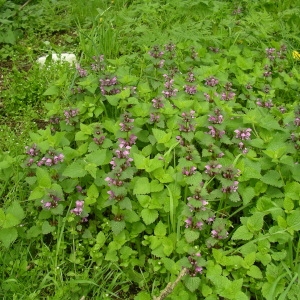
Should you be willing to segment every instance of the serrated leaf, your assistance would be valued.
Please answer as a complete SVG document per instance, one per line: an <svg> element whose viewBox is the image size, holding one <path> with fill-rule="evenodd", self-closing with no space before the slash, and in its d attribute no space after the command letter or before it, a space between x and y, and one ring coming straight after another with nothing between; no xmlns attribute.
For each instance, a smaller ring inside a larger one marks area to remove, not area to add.
<svg viewBox="0 0 300 300"><path fill-rule="evenodd" d="M174 245L173 241L169 238L168 237L164 237L162 241L163 248L163 252L165 256L169 256L173 253L174 249Z"/></svg>
<svg viewBox="0 0 300 300"><path fill-rule="evenodd" d="M254 197L255 195L255 191L253 187L248 186L248 187L239 189L241 195L243 200L243 204L245 205L249 203Z"/></svg>
<svg viewBox="0 0 300 300"><path fill-rule="evenodd" d="M249 232L248 228L244 225L243 225L239 227L234 233L232 237L232 240L250 240L253 236L254 235L250 232Z"/></svg>
<svg viewBox="0 0 300 300"><path fill-rule="evenodd" d="M294 210L296 211L292 211L287 217L287 224L291 229L296 231L300 230L300 211L298 210Z"/></svg>
<svg viewBox="0 0 300 300"><path fill-rule="evenodd" d="M59 94L59 88L55 85L53 85L49 87L43 94L43 96L51 96Z"/></svg>
<svg viewBox="0 0 300 300"><path fill-rule="evenodd" d="M76 161L67 166L62 175L68 177L73 178L77 178L84 177L87 173L86 169L85 171L85 167L82 161Z"/></svg>
<svg viewBox="0 0 300 300"><path fill-rule="evenodd" d="M90 136L81 131L77 132L76 131L75 137L75 141L84 141L88 139L89 137Z"/></svg>
<svg viewBox="0 0 300 300"><path fill-rule="evenodd" d="M2 227L5 228L11 228L19 224L20 224L21 220L16 217L12 214L11 213L7 213L5 214L5 218L6 219L2 220Z"/></svg>
<svg viewBox="0 0 300 300"><path fill-rule="evenodd" d="M255 212L253 215L248 218L247 219L247 228L248 228L250 232L260 231L261 230L263 226L263 222L264 214L261 212Z"/></svg>
<svg viewBox="0 0 300 300"><path fill-rule="evenodd" d="M273 170L269 170L266 174L262 176L260 180L265 183L272 186L278 187L282 187L284 184L279 173L277 171Z"/></svg>
<svg viewBox="0 0 300 300"><path fill-rule="evenodd" d="M240 69L245 70L252 70L253 68L253 66L254 62L252 58L246 58L240 55L238 55L236 59L236 64Z"/></svg>
<svg viewBox="0 0 300 300"><path fill-rule="evenodd" d="M134 300L151 300L151 298L150 294L145 291L141 291L143 292L139 292L134 298Z"/></svg>
<svg viewBox="0 0 300 300"><path fill-rule="evenodd" d="M97 199L99 195L99 192L97 186L94 184L93 184L88 188L87 192L87 196L91 198L95 198Z"/></svg>
<svg viewBox="0 0 300 300"><path fill-rule="evenodd" d="M97 177L97 171L98 169L96 164L92 163L89 163L85 165L85 169L95 180Z"/></svg>
<svg viewBox="0 0 300 300"><path fill-rule="evenodd" d="M44 235L52 232L55 230L55 227L50 225L48 221L44 221L42 225L42 232Z"/></svg>
<svg viewBox="0 0 300 300"><path fill-rule="evenodd" d="M51 187L51 178L49 174L46 170L42 168L38 168L36 172L36 175L38 183L40 187L49 188Z"/></svg>
<svg viewBox="0 0 300 300"><path fill-rule="evenodd" d="M111 227L114 234L117 235L123 230L124 230L125 226L125 221L116 221L112 220L111 223Z"/></svg>
<svg viewBox="0 0 300 300"><path fill-rule="evenodd" d="M172 133L173 132L170 132L166 133L165 131L158 129L153 128L152 131L155 138L157 142L158 143L162 143L162 144L166 143L171 139Z"/></svg>
<svg viewBox="0 0 300 300"><path fill-rule="evenodd" d="M86 161L95 164L96 166L100 166L108 164L111 161L112 157L112 152L107 150L108 149L99 149L85 156Z"/></svg>
<svg viewBox="0 0 300 300"><path fill-rule="evenodd" d="M82 238L88 239L92 239L93 237L93 236L90 230L89 229L85 229L83 235L82 233Z"/></svg>
<svg viewBox="0 0 300 300"><path fill-rule="evenodd" d="M17 201L15 201L7 208L6 213L10 213L16 217L16 218L20 220L24 219L25 215L24 211L23 209ZM1 220L1 215L0 218Z"/></svg>
<svg viewBox="0 0 300 300"><path fill-rule="evenodd" d="M263 276L261 271L256 265L252 265L248 271L247 270L247 275L256 279L260 279L264 277Z"/></svg>
<svg viewBox="0 0 300 300"><path fill-rule="evenodd" d="M175 274L176 275L180 271L180 267L173 261L175 260L165 257L164 257L161 259L165 267L171 274Z"/></svg>
<svg viewBox="0 0 300 300"><path fill-rule="evenodd" d="M105 96L107 100L109 103L110 104L113 106L117 106L120 100L120 99L119 95L107 95Z"/></svg>
<svg viewBox="0 0 300 300"><path fill-rule="evenodd" d="M238 192L234 192L229 195L229 199L233 202L239 202L241 199Z"/></svg>
<svg viewBox="0 0 300 300"><path fill-rule="evenodd" d="M160 181L157 180L152 180L150 183L150 187L151 193L158 192L162 191L164 189L164 185L158 182Z"/></svg>
<svg viewBox="0 0 300 300"><path fill-rule="evenodd" d="M244 263L245 263L244 267L246 268L250 268L255 262L256 258L256 253L254 252L250 252L252 253L247 254L244 259Z"/></svg>
<svg viewBox="0 0 300 300"><path fill-rule="evenodd" d="M189 230L191 229L186 229L185 232L185 238L188 243L190 243L194 241L199 238L200 234L200 232L199 231Z"/></svg>
<svg viewBox="0 0 300 300"><path fill-rule="evenodd" d="M154 232L155 236L157 236L161 237L166 236L167 231L166 230L167 226L165 225L160 221L159 222L155 227Z"/></svg>
<svg viewBox="0 0 300 300"><path fill-rule="evenodd" d="M4 228L0 229L0 240L5 248L9 248L10 245L17 239L18 235L17 229L15 228Z"/></svg>
<svg viewBox="0 0 300 300"><path fill-rule="evenodd" d="M290 198L294 200L300 200L300 183L296 182L287 182L284 188L285 190L285 196Z"/></svg>
<svg viewBox="0 0 300 300"><path fill-rule="evenodd" d="M137 213L131 210L126 210L124 214L124 220L130 223L134 223L139 221L140 219L140 218Z"/></svg>
<svg viewBox="0 0 300 300"><path fill-rule="evenodd" d="M134 195L138 195L149 194L151 191L151 187L149 181L150 180L146 177L139 177L136 181L134 186L133 193Z"/></svg>
<svg viewBox="0 0 300 300"><path fill-rule="evenodd" d="M283 205L284 209L288 211L292 211L294 207L294 201L287 197L286 196L283 202Z"/></svg>
<svg viewBox="0 0 300 300"><path fill-rule="evenodd" d="M135 166L137 169L145 169L146 163L146 162L148 159L144 156L140 154L136 153L133 153L133 157Z"/></svg>
<svg viewBox="0 0 300 300"><path fill-rule="evenodd" d="M186 276L184 280L184 284L189 291L193 292L197 290L200 286L200 281L201 281L199 277L194 277Z"/></svg>
<svg viewBox="0 0 300 300"><path fill-rule="evenodd" d="M106 239L105 235L102 231L98 233L96 237L96 241L97 245L101 248L105 243Z"/></svg>
<svg viewBox="0 0 300 300"><path fill-rule="evenodd" d="M44 188L42 188L38 186L32 191L31 192L28 200L33 200L42 198L44 196L45 192L44 193Z"/></svg>
<svg viewBox="0 0 300 300"><path fill-rule="evenodd" d="M41 228L38 226L35 225L31 227L27 232L27 238L29 239L34 238L40 235L42 232Z"/></svg>
<svg viewBox="0 0 300 300"><path fill-rule="evenodd" d="M153 210L146 208L141 211L141 215L143 220L146 225L152 224L158 217L158 211L153 209Z"/></svg>

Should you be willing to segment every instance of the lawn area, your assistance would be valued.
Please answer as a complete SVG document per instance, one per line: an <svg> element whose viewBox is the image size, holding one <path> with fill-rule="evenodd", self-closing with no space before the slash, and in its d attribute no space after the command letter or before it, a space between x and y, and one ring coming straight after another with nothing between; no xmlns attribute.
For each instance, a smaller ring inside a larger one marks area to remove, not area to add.
<svg viewBox="0 0 300 300"><path fill-rule="evenodd" d="M203 0L89 0L0 0L0 299L70 299L196 300L299 299L300 287L299 235L300 225L300 107L299 102L300 82L300 0L255 1Z"/></svg>

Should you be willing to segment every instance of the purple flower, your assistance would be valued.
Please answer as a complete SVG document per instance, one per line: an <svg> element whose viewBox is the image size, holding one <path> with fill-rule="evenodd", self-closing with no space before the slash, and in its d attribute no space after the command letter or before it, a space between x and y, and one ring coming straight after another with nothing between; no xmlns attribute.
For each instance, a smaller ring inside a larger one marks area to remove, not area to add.
<svg viewBox="0 0 300 300"><path fill-rule="evenodd" d="M153 123L158 123L160 119L160 115L152 113L150 113L150 122Z"/></svg>
<svg viewBox="0 0 300 300"><path fill-rule="evenodd" d="M190 95L194 95L197 91L196 86L186 85L183 87L185 88L185 92Z"/></svg>
<svg viewBox="0 0 300 300"><path fill-rule="evenodd" d="M37 146L35 143L30 149L27 145L25 148L26 152L27 155L28 153L28 155L33 157L38 155L39 153L39 149L38 151Z"/></svg>
<svg viewBox="0 0 300 300"><path fill-rule="evenodd" d="M80 64L76 64L76 69L78 72L80 77L86 77L88 74L86 70L82 68L81 68Z"/></svg>
<svg viewBox="0 0 300 300"><path fill-rule="evenodd" d="M217 139L222 137L225 133L225 131L223 130L219 130L212 126L208 126L209 131L208 134L210 134L212 137L217 138Z"/></svg>
<svg viewBox="0 0 300 300"><path fill-rule="evenodd" d="M220 169L222 168L222 165L217 163L218 162L211 162L211 163L205 166L205 173L209 175L211 177L212 177L220 173Z"/></svg>
<svg viewBox="0 0 300 300"><path fill-rule="evenodd" d="M222 100L227 101L228 101L234 98L236 94L235 93L230 91L225 91L227 92L222 92L221 97Z"/></svg>
<svg viewBox="0 0 300 300"><path fill-rule="evenodd" d="M218 79L213 76L210 76L210 77L206 79L205 85L213 87L217 85L219 83Z"/></svg>
<svg viewBox="0 0 300 300"><path fill-rule="evenodd" d="M72 213L76 215L80 215L82 212L83 211L84 201L81 200L77 200L75 204L76 204L76 207L70 211Z"/></svg>
<svg viewBox="0 0 300 300"><path fill-rule="evenodd" d="M187 228L191 227L192 223L192 219L190 216L189 218L185 220L186 226L185 224L185 228Z"/></svg>
<svg viewBox="0 0 300 300"><path fill-rule="evenodd" d="M204 229L203 228L204 223L200 221L199 220L196 224L196 228L198 228L200 230Z"/></svg>
<svg viewBox="0 0 300 300"><path fill-rule="evenodd" d="M164 107L164 105L162 99L163 98L158 97L160 98L156 98L152 100L152 104L154 108L159 109Z"/></svg>
<svg viewBox="0 0 300 300"><path fill-rule="evenodd" d="M186 168L188 167L184 167L182 170L182 174L186 176L190 176L195 174L197 169L197 168L193 166L194 167Z"/></svg>
<svg viewBox="0 0 300 300"><path fill-rule="evenodd" d="M211 232L211 236L215 238L218 236L218 232L216 230L212 230Z"/></svg>
<svg viewBox="0 0 300 300"><path fill-rule="evenodd" d="M236 138L243 140L249 140L251 136L251 133L252 129L248 128L244 130L234 130L234 131L236 134Z"/></svg>
<svg viewBox="0 0 300 300"><path fill-rule="evenodd" d="M300 118L298 117L297 117L294 119L294 123L296 126L300 126Z"/></svg>
<svg viewBox="0 0 300 300"><path fill-rule="evenodd" d="M232 193L237 191L238 190L238 186L239 182L238 181L234 181L232 185L231 186L223 187L222 188L222 192L225 193Z"/></svg>
<svg viewBox="0 0 300 300"><path fill-rule="evenodd" d="M196 79L194 73L190 72L189 71L187 79L185 80L189 82L194 82Z"/></svg>
<svg viewBox="0 0 300 300"><path fill-rule="evenodd" d="M161 58L163 56L164 52L160 50L158 46L154 46L151 51L148 52L150 56L154 57L155 58Z"/></svg>

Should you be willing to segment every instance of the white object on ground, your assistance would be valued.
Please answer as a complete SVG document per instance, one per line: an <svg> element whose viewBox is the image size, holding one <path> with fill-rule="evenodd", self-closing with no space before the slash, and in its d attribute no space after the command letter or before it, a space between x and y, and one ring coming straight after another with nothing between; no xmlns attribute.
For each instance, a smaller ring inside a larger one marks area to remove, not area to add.
<svg viewBox="0 0 300 300"><path fill-rule="evenodd" d="M43 56L37 59L37 63L38 63L42 66L44 66L46 61L47 57L50 56L52 57L52 61L55 62L67 62L71 65L76 63L76 58L75 54L69 53L65 53L59 54L53 53L46 56Z"/></svg>

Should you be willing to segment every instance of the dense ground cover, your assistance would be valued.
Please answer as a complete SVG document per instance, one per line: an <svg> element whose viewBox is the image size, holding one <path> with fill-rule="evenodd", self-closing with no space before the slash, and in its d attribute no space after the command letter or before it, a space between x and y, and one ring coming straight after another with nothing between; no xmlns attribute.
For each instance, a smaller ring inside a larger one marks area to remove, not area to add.
<svg viewBox="0 0 300 300"><path fill-rule="evenodd" d="M300 170L298 165L300 144L299 59L295 50L299 49L299 8L288 1L121 1L88 1L30 1L26 4L0 0L1 47L1 89L0 216L1 266L0 295L5 299L199 299L298 299L299 289ZM47 62L43 69L35 62L38 56L51 53L75 52L79 61L75 66Z"/></svg>

